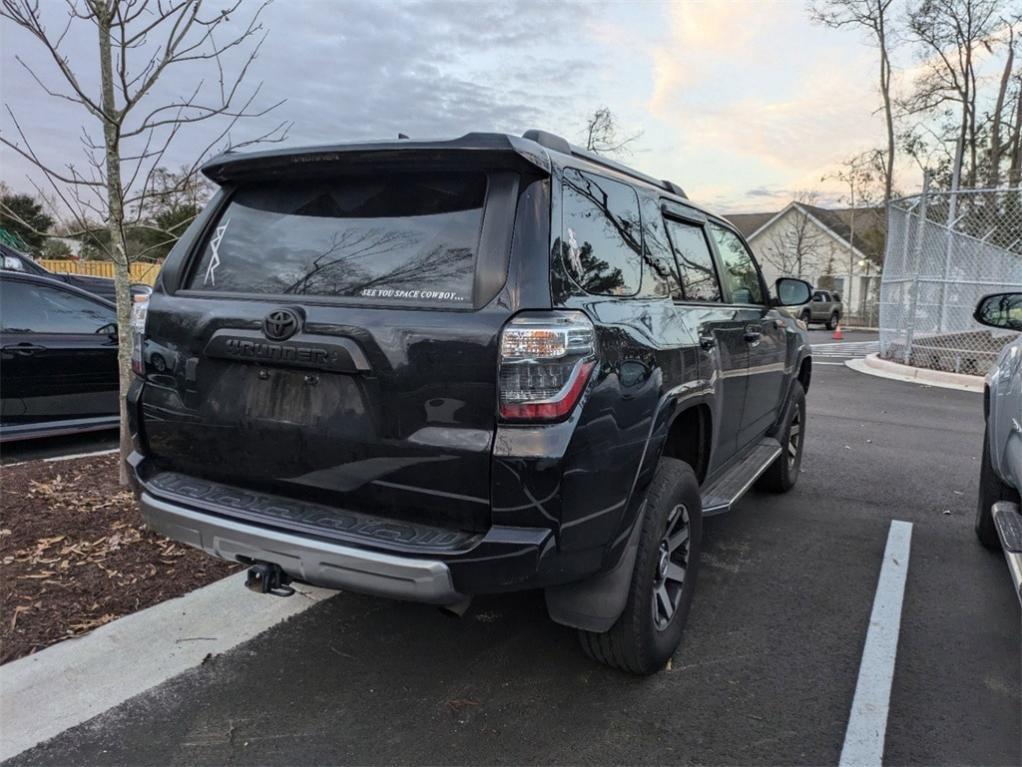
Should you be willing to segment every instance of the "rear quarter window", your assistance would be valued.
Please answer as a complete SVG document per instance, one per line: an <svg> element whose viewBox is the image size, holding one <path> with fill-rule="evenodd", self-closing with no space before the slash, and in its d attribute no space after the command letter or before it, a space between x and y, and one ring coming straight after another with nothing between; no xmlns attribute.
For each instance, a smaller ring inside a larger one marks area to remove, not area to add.
<svg viewBox="0 0 1022 767"><path fill-rule="evenodd" d="M241 188L234 193L210 233L186 284L191 290L281 295L309 295L361 299L376 303L471 306L475 267L487 181L484 173L419 173L360 178L350 177L279 182Z"/></svg>
<svg viewBox="0 0 1022 767"><path fill-rule="evenodd" d="M666 233L658 199L654 197L643 197L641 201L642 211L643 243L644 249L641 292L643 296L657 297L684 298L680 288L681 280L671 250L670 242Z"/></svg>
<svg viewBox="0 0 1022 767"><path fill-rule="evenodd" d="M702 226L686 223L668 218L666 225L674 250L681 276L682 289L685 300L715 302L721 301L721 292L719 278L707 240Z"/></svg>
<svg viewBox="0 0 1022 767"><path fill-rule="evenodd" d="M638 197L631 186L597 175L568 168L564 173L562 207L563 224L562 255L566 271L586 293L600 295L629 296L637 294L641 281L642 237Z"/></svg>

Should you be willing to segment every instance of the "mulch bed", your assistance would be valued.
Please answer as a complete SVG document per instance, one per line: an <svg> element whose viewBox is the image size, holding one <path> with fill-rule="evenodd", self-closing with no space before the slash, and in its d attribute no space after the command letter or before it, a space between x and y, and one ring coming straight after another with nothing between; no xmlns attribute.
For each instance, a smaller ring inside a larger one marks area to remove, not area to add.
<svg viewBox="0 0 1022 767"><path fill-rule="evenodd" d="M0 524L0 665L60 641L86 633L114 619L183 594L237 571L238 567L161 537L145 528L132 492L118 483L117 454L52 462L37 461L0 468L0 493L2 497Z"/></svg>

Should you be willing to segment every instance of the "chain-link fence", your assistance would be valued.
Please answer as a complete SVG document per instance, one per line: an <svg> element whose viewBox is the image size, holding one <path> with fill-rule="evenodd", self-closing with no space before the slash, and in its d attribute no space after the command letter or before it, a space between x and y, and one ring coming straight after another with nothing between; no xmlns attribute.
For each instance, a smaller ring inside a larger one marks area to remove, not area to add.
<svg viewBox="0 0 1022 767"><path fill-rule="evenodd" d="M916 366L962 373L983 374L993 362L1001 347L1018 334L982 327L972 318L976 303L983 295L1010 290L1022 290L1022 189L1003 190L960 190L956 192L931 192L890 202L885 257L880 293L880 339L881 357Z"/></svg>

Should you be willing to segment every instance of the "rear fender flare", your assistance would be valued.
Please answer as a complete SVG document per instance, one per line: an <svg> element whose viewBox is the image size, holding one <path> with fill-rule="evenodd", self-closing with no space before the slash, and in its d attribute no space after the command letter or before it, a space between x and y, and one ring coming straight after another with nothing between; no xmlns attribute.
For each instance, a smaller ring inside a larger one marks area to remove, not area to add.
<svg viewBox="0 0 1022 767"><path fill-rule="evenodd" d="M718 398L711 382L704 380L700 380L687 383L668 393L659 404L632 490L633 496L637 488L644 490L653 475L665 448L667 439L676 420L683 413L696 406L705 405L709 410L711 422L710 455L706 457L708 463L716 447L720 420L717 406Z"/></svg>
<svg viewBox="0 0 1022 767"><path fill-rule="evenodd" d="M629 496L627 508L631 513L626 514L619 534L608 547L605 558L610 566L601 572L579 582L548 588L545 592L548 613L554 622L575 628L600 633L609 630L621 615L627 601L646 505L644 494L658 464L674 421L681 413L699 404L706 404L714 414L713 386L709 381L698 380L687 383L668 391L659 402ZM716 420L711 414L711 453L716 441Z"/></svg>

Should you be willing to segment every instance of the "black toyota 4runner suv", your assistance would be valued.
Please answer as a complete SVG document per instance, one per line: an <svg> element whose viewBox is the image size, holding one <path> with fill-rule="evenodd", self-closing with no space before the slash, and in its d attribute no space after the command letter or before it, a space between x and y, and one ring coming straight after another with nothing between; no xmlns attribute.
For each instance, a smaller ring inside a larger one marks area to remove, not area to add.
<svg viewBox="0 0 1022 767"><path fill-rule="evenodd" d="M771 491L786 492L799 477L811 367L807 337L777 306L808 302L809 284L780 279L772 299L746 243L726 221L691 204L680 188L578 149L552 134L532 130L523 137L475 132L447 142L404 141L222 155L203 169L221 189L166 259L135 344L136 381L128 395L135 449L129 461L143 513L154 530L250 568L251 587L286 594L289 580L463 609L471 595L541 588L553 621L579 629L585 651L599 661L639 674L661 668L680 642L699 567L702 517L727 511L754 482Z"/></svg>

